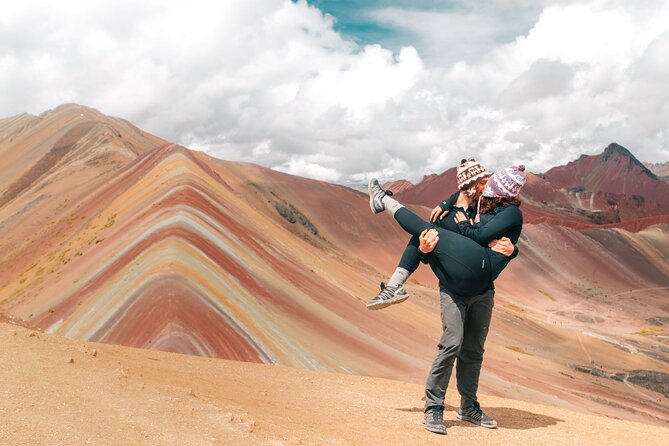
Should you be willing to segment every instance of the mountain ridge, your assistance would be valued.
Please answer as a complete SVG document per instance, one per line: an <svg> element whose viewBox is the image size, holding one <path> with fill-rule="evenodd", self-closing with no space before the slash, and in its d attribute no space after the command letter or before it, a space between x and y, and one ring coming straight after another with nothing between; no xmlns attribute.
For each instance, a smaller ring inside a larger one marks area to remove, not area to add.
<svg viewBox="0 0 669 446"><path fill-rule="evenodd" d="M669 185L651 171L626 148L612 142L598 155L583 155L563 166L556 166L541 174L527 173L528 180L520 195L521 200L525 201L525 221L536 224L548 222L582 229L599 226L604 227L643 228L643 222L669 222ZM454 168L437 175L428 176L408 190L400 191L397 198L407 202L432 207L457 188Z"/></svg>
<svg viewBox="0 0 669 446"><path fill-rule="evenodd" d="M367 311L363 303L378 292L378 285L394 268L409 237L386 215L372 216L366 194L339 185L298 177L253 164L224 161L168 142L151 148L148 140L145 153L105 165L84 162L73 156L52 167L50 174L0 207L0 223L4 236L0 260L0 308L52 333L73 338L200 355L286 365L298 368L378 376L422 383L440 332L435 280L429 268L420 267L406 286L412 296L405 304L378 312ZM496 283L496 314L489 336L482 392L660 424L669 422L666 400L660 394L640 399L638 387L575 369L579 367L600 367L614 375L640 370L669 372L669 355L662 350L667 326L656 317L666 310L666 289L669 285L669 226L658 220L635 233L607 228L580 229L547 223L525 225L519 254ZM20 147L27 155L22 165L30 169L47 139L53 145L78 115L60 114L62 122L43 120L30 129L41 137ZM97 139L82 138L83 149L97 145ZM546 209L545 216L559 216L559 209ZM426 218L430 208L414 206ZM128 141L140 141L143 135L131 134ZM537 177L529 177L543 187L548 183Z"/></svg>

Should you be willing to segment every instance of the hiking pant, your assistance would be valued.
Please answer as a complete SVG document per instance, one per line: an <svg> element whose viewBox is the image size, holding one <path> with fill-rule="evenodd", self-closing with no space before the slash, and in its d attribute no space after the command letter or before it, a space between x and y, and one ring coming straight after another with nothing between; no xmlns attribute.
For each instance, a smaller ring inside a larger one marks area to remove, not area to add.
<svg viewBox="0 0 669 446"><path fill-rule="evenodd" d="M401 207L393 216L403 229L414 236L409 245L410 251L405 250L400 265L411 272L415 271L418 265L415 258L409 257L414 251L417 255L418 237L424 229L434 229L438 231L439 240L433 252L428 257L429 264L440 283L448 287L448 289L460 296L475 296L492 287L492 271L490 257L487 249L471 239L427 222L405 207Z"/></svg>
<svg viewBox="0 0 669 446"><path fill-rule="evenodd" d="M407 270L410 274L414 272L419 267L420 263L421 253L419 250L420 243L419 236L413 235L406 246L401 258L398 266Z"/></svg>
<svg viewBox="0 0 669 446"><path fill-rule="evenodd" d="M488 333L494 302L494 290L490 289L482 294L471 297L462 297L445 290L440 290L440 302L443 333L438 344L438 350L427 378L425 396L425 411L436 406L444 406L444 401L446 390L451 374L454 361L457 356L457 368L456 372L457 386L461 399L460 405L463 409L478 403L477 398L477 392L484 350L484 344Z"/></svg>

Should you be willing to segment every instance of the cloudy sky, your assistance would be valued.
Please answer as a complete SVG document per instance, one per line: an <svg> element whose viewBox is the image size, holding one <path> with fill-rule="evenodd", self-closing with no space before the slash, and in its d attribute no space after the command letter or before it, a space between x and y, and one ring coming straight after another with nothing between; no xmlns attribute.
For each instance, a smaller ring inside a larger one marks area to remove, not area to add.
<svg viewBox="0 0 669 446"><path fill-rule="evenodd" d="M523 162L536 173L586 154L600 153L609 142L619 142L644 161L669 162L669 0L636 2L617 0L438 0L284 1L280 0L168 1L25 1L4 3L0 17L0 118L26 111L36 114L66 102L76 102L128 120L157 135L221 158L254 162L290 173L337 182L363 181L369 176L417 179L453 166L463 157L476 157L492 168Z"/></svg>

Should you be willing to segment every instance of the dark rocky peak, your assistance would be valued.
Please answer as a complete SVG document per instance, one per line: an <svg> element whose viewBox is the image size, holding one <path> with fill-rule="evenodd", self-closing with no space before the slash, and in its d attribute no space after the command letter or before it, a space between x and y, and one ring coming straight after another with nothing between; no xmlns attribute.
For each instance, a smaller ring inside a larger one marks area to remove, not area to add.
<svg viewBox="0 0 669 446"><path fill-rule="evenodd" d="M627 161L630 165L630 169L635 166L652 178L656 180L659 178L641 162L626 148L616 143L612 143L607 146L602 155L602 161L605 162L615 159L622 159Z"/></svg>

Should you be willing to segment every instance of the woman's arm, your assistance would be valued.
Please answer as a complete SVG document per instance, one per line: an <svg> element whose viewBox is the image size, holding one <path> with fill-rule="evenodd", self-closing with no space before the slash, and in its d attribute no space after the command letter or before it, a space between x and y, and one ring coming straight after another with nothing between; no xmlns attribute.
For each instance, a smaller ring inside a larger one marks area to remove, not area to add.
<svg viewBox="0 0 669 446"><path fill-rule="evenodd" d="M472 239L478 243L484 245L491 241L502 237L512 228L516 226L522 225L522 214L519 208L513 205L510 205L503 208L490 220L483 225L472 225L468 219L461 213L456 214L456 222L462 235Z"/></svg>

